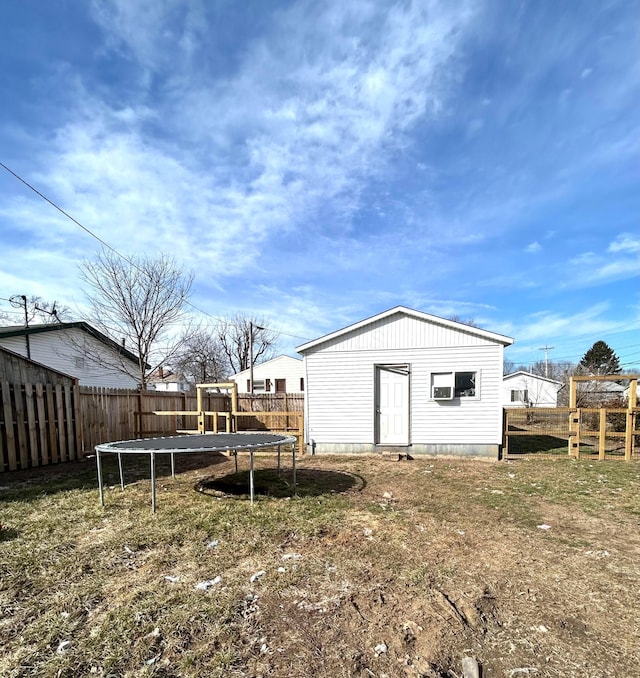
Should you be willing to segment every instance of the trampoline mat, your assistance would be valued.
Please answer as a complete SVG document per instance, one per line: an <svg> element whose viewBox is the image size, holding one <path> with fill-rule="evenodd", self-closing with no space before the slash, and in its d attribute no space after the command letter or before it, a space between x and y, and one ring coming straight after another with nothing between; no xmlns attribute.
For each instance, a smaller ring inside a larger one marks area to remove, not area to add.
<svg viewBox="0 0 640 678"><path fill-rule="evenodd" d="M292 443L296 441L295 437L271 433L259 433L226 433L174 436L107 443L96 446L96 449L102 452L201 452L209 452L248 449L266 447Z"/></svg>

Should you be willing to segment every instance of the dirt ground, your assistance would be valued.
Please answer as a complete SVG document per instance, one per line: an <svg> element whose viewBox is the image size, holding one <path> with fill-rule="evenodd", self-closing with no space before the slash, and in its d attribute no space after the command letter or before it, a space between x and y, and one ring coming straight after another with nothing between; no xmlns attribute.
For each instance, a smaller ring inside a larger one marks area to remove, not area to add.
<svg viewBox="0 0 640 678"><path fill-rule="evenodd" d="M106 675L200 676L207 660L184 663L186 654L227 653L230 660L217 672L208 668L207 675L256 676L294 676L461 677L463 657L476 658L483 678L537 676L640 676L640 467L637 463L522 460L498 463L440 459L399 460L379 457L304 457L298 464L298 499L291 498L290 475L281 492L273 491L273 458L258 459L256 482L260 496L252 515L243 496L246 475L239 480L231 472L232 461L203 467L196 458L181 464L177 480L161 477L155 527L175 517L188 496L219 512L227 505L250 516L244 526L229 526L216 551L216 570L228 584L225 595L235 600L228 617L216 627L214 641L198 630L197 615L189 615L189 634L163 630L163 645L152 667L108 673L98 668L90 672ZM179 572L184 581L197 580L204 570L180 553L153 566L151 550L171 548L158 537L128 551L126 586L136 588L142 580ZM148 483L141 476L123 493L107 490L107 520L119 521L135 501L148 504ZM151 623L163 629L161 614Z"/></svg>
<svg viewBox="0 0 640 678"><path fill-rule="evenodd" d="M263 632L276 640L277 649L264 666L265 674L287 675L287 661L299 641L322 658L324 675L461 676L461 658L466 655L479 659L483 676L640 676L640 537L638 517L617 512L603 500L601 510L585 511L570 502L548 501L544 496L514 497L515 505L502 502L513 480L535 483L539 469L526 462L500 466L478 462L399 462L369 457L361 462L331 461L331 466L365 475L367 485L346 491L365 510L352 512L350 520L304 545L309 558L325 558L333 551L351 553L356 564L341 576L316 577L291 595L262 598L259 616L272 622ZM327 460L307 461L305 469L327 469ZM370 512L371 503L380 506L380 515Z"/></svg>

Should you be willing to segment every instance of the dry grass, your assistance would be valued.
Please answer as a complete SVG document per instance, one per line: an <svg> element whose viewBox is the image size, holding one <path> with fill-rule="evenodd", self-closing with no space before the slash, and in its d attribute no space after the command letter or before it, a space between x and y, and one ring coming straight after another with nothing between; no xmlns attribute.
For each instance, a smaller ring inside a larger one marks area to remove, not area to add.
<svg viewBox="0 0 640 678"><path fill-rule="evenodd" d="M278 481L271 457L258 460L258 481L270 496L261 496L252 510L245 498L221 493L236 491L232 461L181 457L176 481L164 474L159 480L158 513L151 515L147 467L129 459L125 493L116 486L115 466L107 466L106 508L99 507L93 464L85 462L33 473L0 475L0 674L4 676L461 676L461 658L467 654L480 660L484 676L627 676L639 674L640 632L637 617L640 572L640 469L637 463L539 460L494 463L424 459L400 462L374 457L318 457L301 459L298 498L289 498L288 475ZM198 582L221 579L206 590L197 590Z"/></svg>

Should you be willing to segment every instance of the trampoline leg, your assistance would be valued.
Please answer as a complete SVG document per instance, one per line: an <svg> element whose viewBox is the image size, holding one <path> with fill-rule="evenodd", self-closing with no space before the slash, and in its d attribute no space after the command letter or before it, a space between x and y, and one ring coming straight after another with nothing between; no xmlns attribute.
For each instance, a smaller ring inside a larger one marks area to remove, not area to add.
<svg viewBox="0 0 640 678"><path fill-rule="evenodd" d="M119 452L118 455L118 461L120 480L121 490L124 490L123 467L122 464L122 456Z"/></svg>
<svg viewBox="0 0 640 678"><path fill-rule="evenodd" d="M250 501L253 506L254 500L254 454L253 450L250 450L250 478L249 482L250 486Z"/></svg>
<svg viewBox="0 0 640 678"><path fill-rule="evenodd" d="M104 506L103 488L102 471L100 455L100 451L96 450L96 459L97 471L99 490L99 498L101 506Z"/></svg>
<svg viewBox="0 0 640 678"><path fill-rule="evenodd" d="M293 478L293 482L294 496L296 493L296 470L295 443L292 443L292 456Z"/></svg>
<svg viewBox="0 0 640 678"><path fill-rule="evenodd" d="M174 453L171 453L170 457L171 459L171 473L172 479L176 480L175 479L175 464Z"/></svg>
<svg viewBox="0 0 640 678"><path fill-rule="evenodd" d="M237 475L238 471L238 456L237 451L234 451L235 467L235 472Z"/></svg>
<svg viewBox="0 0 640 678"><path fill-rule="evenodd" d="M155 453L151 451L150 456L150 464L151 482L152 504L152 513L155 513L156 509L156 482L155 459Z"/></svg>
<svg viewBox="0 0 640 678"><path fill-rule="evenodd" d="M281 447L279 444L277 448L278 449L277 460L277 474L280 479L281 475Z"/></svg>

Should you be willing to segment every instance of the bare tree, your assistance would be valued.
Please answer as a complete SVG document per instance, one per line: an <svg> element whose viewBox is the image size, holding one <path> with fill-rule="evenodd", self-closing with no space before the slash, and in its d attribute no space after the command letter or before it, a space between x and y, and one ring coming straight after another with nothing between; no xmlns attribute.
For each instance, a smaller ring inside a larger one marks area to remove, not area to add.
<svg viewBox="0 0 640 678"><path fill-rule="evenodd" d="M512 360L505 358L503 360L503 375L507 375L513 373L515 370L515 362Z"/></svg>
<svg viewBox="0 0 640 678"><path fill-rule="evenodd" d="M158 344L166 338L171 327L182 318L193 279L192 274L186 275L177 267L173 258L163 255L156 257L131 257L126 259L107 249L100 252L94 261L84 261L81 270L81 277L89 286L87 296L91 309L90 322L109 336L120 340L138 355L139 380L142 389L146 389L146 373ZM162 351L165 356L172 351L165 346Z"/></svg>
<svg viewBox="0 0 640 678"><path fill-rule="evenodd" d="M263 319L249 317L237 314L235 317L221 320L217 328L217 337L234 374L249 368L251 363L251 356L253 356L253 365L263 362L273 357L278 336L276 332L265 327L266 323Z"/></svg>
<svg viewBox="0 0 640 678"><path fill-rule="evenodd" d="M479 328L476 322L473 318L463 319L459 314L453 314L448 317L448 320L470 326L470 327Z"/></svg>
<svg viewBox="0 0 640 678"><path fill-rule="evenodd" d="M231 370L228 358L217 334L203 329L197 329L183 334L180 346L172 363L175 369L183 373L190 383L202 383L221 382L228 376Z"/></svg>

